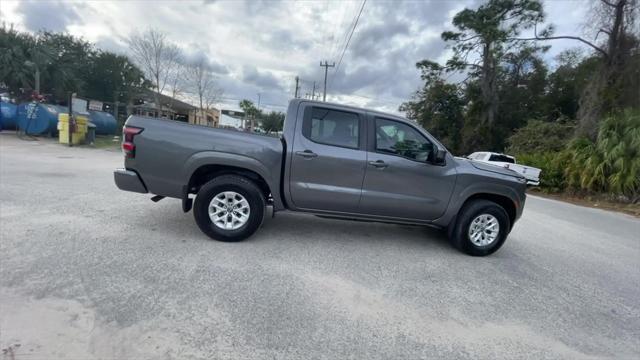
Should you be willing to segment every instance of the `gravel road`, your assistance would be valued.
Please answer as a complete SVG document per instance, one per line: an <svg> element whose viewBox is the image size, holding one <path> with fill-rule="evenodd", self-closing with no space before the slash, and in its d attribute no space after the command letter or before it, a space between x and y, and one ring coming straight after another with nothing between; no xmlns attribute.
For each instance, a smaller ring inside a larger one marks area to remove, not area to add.
<svg viewBox="0 0 640 360"><path fill-rule="evenodd" d="M451 248L441 232L421 227L332 220L291 213L280 213L247 241L233 244L210 241L197 229L191 213L183 214L178 200L149 201L149 196L118 191L112 180L112 169L123 164L118 151L64 147L47 140L24 141L7 132L0 133L0 346L6 359L267 359L568 358L640 358L640 221L630 216L529 196L523 217L501 250L489 258L471 258Z"/></svg>

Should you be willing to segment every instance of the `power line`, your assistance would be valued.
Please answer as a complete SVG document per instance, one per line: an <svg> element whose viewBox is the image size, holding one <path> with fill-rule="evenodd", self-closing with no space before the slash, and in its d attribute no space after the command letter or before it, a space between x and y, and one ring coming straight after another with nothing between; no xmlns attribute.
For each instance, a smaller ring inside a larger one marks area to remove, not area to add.
<svg viewBox="0 0 640 360"><path fill-rule="evenodd" d="M363 2L360 9L350 33L348 38L337 65L332 80L338 72L342 61L347 49L349 45L354 32L357 26L358 22L363 10L367 0L363 0Z"/></svg>
<svg viewBox="0 0 640 360"><path fill-rule="evenodd" d="M342 9L340 19L334 28L332 35L332 40L329 59L334 59L337 55L340 45L343 44L346 39L348 30L344 32L344 35L338 34L338 29L342 28L344 23L345 23L347 11L344 4L348 4L350 9L351 2L341 2L342 6L341 7ZM351 24L348 25L351 26Z"/></svg>

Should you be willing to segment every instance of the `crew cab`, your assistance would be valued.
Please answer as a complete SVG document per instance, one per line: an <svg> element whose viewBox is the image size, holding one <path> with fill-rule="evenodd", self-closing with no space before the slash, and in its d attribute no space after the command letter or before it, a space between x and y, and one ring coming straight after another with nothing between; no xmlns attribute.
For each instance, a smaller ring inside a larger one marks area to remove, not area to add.
<svg viewBox="0 0 640 360"><path fill-rule="evenodd" d="M468 156L469 159L499 166L509 169L518 173L525 177L528 185L536 186L540 184L540 179L541 170L537 168L518 164L517 165L515 157L501 153L489 152L475 152Z"/></svg>
<svg viewBox="0 0 640 360"><path fill-rule="evenodd" d="M219 241L240 241L252 235L259 227L268 213L288 210L337 218L432 226L445 229L453 245L467 254L478 256L491 254L501 247L524 208L526 181L521 175L507 169L455 157L433 136L415 123L402 117L371 110L324 102L294 99L289 104L281 137L214 128L161 119L137 116L128 117L123 130L124 167L114 171L115 183L122 190L154 194L153 201L168 197L181 199L184 212L193 210L196 223L207 236Z"/></svg>

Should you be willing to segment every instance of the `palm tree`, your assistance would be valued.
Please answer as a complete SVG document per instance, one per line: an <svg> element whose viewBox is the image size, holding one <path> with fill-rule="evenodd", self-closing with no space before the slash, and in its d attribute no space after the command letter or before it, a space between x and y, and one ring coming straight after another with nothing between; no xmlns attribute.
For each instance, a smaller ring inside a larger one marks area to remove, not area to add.
<svg viewBox="0 0 640 360"><path fill-rule="evenodd" d="M634 203L640 201L640 111L628 109L623 112L611 115L602 122L600 126L597 139L595 143L585 138L577 139L570 145L569 150L570 155L565 172L568 187L589 191L602 191L625 196L631 199Z"/></svg>

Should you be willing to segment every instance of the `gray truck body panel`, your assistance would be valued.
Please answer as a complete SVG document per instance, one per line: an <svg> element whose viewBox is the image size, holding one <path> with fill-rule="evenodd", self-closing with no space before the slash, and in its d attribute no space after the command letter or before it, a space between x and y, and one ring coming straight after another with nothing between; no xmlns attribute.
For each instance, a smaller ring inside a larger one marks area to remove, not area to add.
<svg viewBox="0 0 640 360"><path fill-rule="evenodd" d="M207 165L231 166L252 171L258 174L265 180L272 192L276 208L282 208L279 189L283 147L281 140L273 137L224 129L220 129L161 119L136 116L130 116L125 125L142 128L142 133L135 138L136 148L136 155L134 159L125 159L125 168L137 172L149 192L158 195L177 198L182 198L191 177L199 167Z"/></svg>
<svg viewBox="0 0 640 360"><path fill-rule="evenodd" d="M145 129L135 137L136 152L135 159L125 159L125 169L115 173L116 182L121 189L140 192L144 189L153 194L184 199L193 189L187 188L192 175L202 166L222 166L240 170L247 170L259 175L269 187L275 210L289 210L344 217L403 223L427 224L445 227L452 221L466 200L477 194L492 194L510 199L515 206L517 218L521 215L525 200L525 179L511 170L476 163L446 154L444 163L438 164L413 160L391 154L376 152L374 126L376 118L401 122L412 127L440 149L446 149L433 136L413 122L397 116L348 106L298 99L289 102L282 138L188 124L167 120L134 116L127 120L126 125ZM356 148L346 148L313 142L303 134L303 122L312 106L349 112L358 116L361 141ZM384 161L386 168L370 166L377 161ZM132 174L137 174L139 185Z"/></svg>

